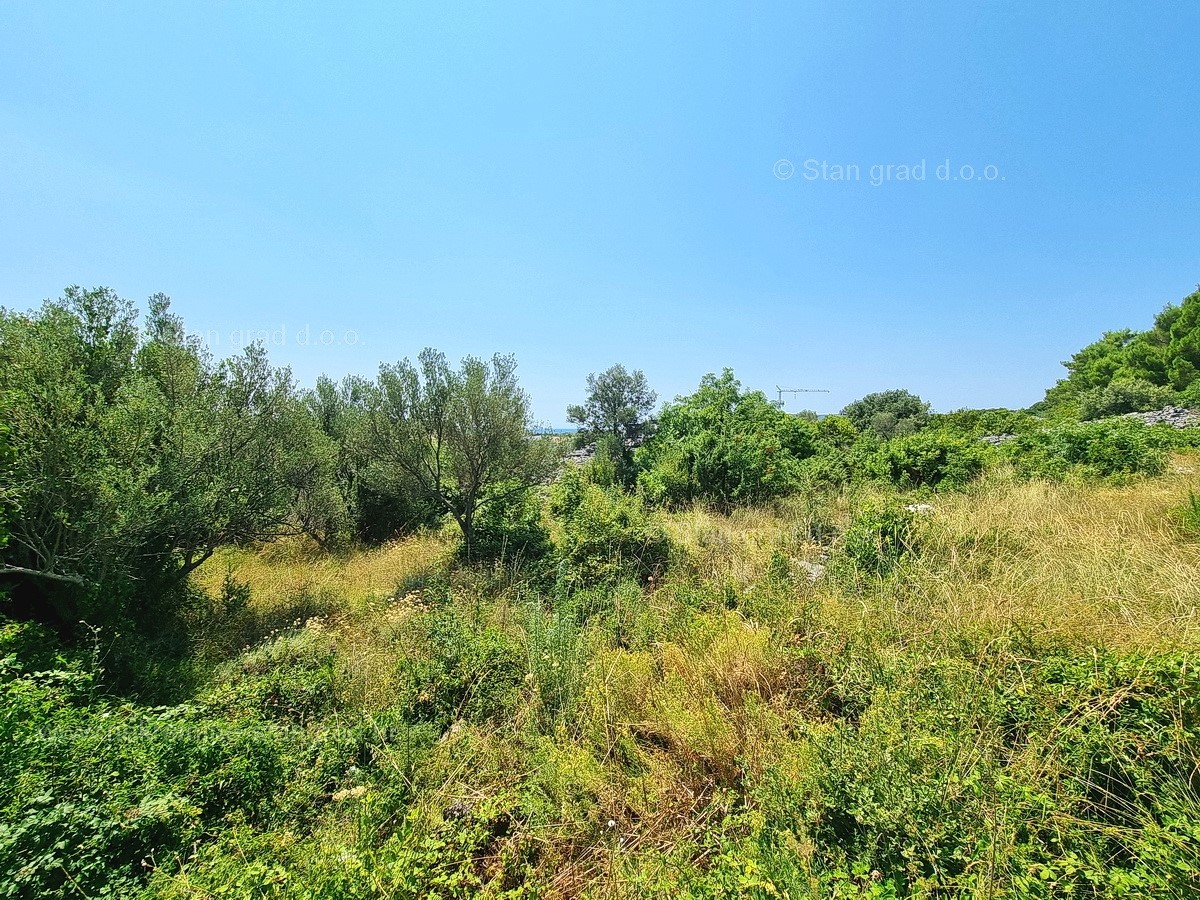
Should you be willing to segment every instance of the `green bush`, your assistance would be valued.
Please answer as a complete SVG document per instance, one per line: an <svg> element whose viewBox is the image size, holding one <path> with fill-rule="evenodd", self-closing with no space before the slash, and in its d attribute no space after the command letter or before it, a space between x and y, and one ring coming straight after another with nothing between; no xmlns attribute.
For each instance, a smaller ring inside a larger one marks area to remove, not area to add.
<svg viewBox="0 0 1200 900"><path fill-rule="evenodd" d="M887 439L916 433L927 425L930 415L930 405L918 396L902 388L868 394L843 409L841 415L849 419L859 431L869 431L883 439Z"/></svg>
<svg viewBox="0 0 1200 900"><path fill-rule="evenodd" d="M338 708L334 666L334 649L320 629L300 628L258 646L226 667L225 676L204 698L208 704L234 718L253 717L284 721L303 726L326 716Z"/></svg>
<svg viewBox="0 0 1200 900"><path fill-rule="evenodd" d="M397 672L401 684L399 705L407 721L430 724L444 731L458 719L474 723L503 721L511 715L528 671L527 652L514 638L494 627L476 628L456 609L448 608L424 614L413 624L409 633L409 649L398 663Z"/></svg>
<svg viewBox="0 0 1200 900"><path fill-rule="evenodd" d="M0 684L0 897L129 896L135 894L151 863L172 868L198 842L232 816L251 822L268 817L283 783L288 745L277 731L257 720L236 723L206 718L197 707L146 708L105 702L78 705L79 673L50 671L24 675Z"/></svg>
<svg viewBox="0 0 1200 900"><path fill-rule="evenodd" d="M1001 446L1020 474L1030 477L1062 478L1071 475L1100 478L1160 474L1165 470L1166 454L1156 446L1156 432L1139 421L1119 418L1093 422L1069 423L1022 435Z"/></svg>
<svg viewBox="0 0 1200 900"><path fill-rule="evenodd" d="M914 526L914 514L901 506L892 503L868 505L856 512L842 536L834 562L834 568L852 575L885 576L892 572L904 558L916 552L918 546Z"/></svg>
<svg viewBox="0 0 1200 900"><path fill-rule="evenodd" d="M603 488L589 481L584 473L569 469L552 491L551 511L560 520L560 533L557 546L558 575L561 588L572 590L589 585L610 584L631 577L644 580L666 568L671 544L664 530L655 522L638 497L629 495L613 488Z"/></svg>
<svg viewBox="0 0 1200 900"><path fill-rule="evenodd" d="M639 490L651 503L676 506L698 501L724 506L765 501L791 492L797 484L797 462L817 452L818 426L811 421L785 413L771 404L761 392L742 391L740 383L728 368L721 376L705 375L697 392L664 407L655 436L637 452Z"/></svg>
<svg viewBox="0 0 1200 900"><path fill-rule="evenodd" d="M1160 409L1174 402L1175 394L1169 387L1156 385L1142 378L1116 378L1107 385L1085 391L1078 397L1080 419L1090 420L1136 412Z"/></svg>
<svg viewBox="0 0 1200 900"><path fill-rule="evenodd" d="M960 489L981 473L984 467L984 449L979 441L942 432L926 432L887 441L880 449L873 464L877 474L901 489L925 487L947 489Z"/></svg>
<svg viewBox="0 0 1200 900"><path fill-rule="evenodd" d="M947 413L934 414L929 421L930 428L976 438L987 435L1019 434L1034 430L1044 425L1039 418L1026 411L1001 408L990 409L963 409Z"/></svg>
<svg viewBox="0 0 1200 900"><path fill-rule="evenodd" d="M472 540L472 554L475 560L488 562L501 561L538 562L552 551L551 535L542 522L542 505L538 494L531 489L517 491L481 507L475 522ZM460 543L459 556L463 556L465 547Z"/></svg>

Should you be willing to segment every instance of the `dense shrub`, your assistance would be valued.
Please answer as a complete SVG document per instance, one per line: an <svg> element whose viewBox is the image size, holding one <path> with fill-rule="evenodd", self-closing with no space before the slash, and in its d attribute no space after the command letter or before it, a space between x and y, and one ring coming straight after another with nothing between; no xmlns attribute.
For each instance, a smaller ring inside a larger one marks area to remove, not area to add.
<svg viewBox="0 0 1200 900"><path fill-rule="evenodd" d="M1027 411L1001 408L991 409L963 409L947 413L934 414L930 417L929 428L959 434L971 437L979 437L987 435L1020 434L1042 427L1042 420Z"/></svg>
<svg viewBox="0 0 1200 900"><path fill-rule="evenodd" d="M527 653L518 642L501 630L491 627L477 628L452 607L427 613L410 626L408 650L396 665L400 684L400 707L408 721L429 724L443 730L459 719L471 722L502 721L511 714L527 671Z"/></svg>
<svg viewBox="0 0 1200 900"><path fill-rule="evenodd" d="M1079 395L1078 404L1080 419L1089 420L1137 412L1160 409L1173 403L1176 394L1168 387L1156 385L1141 378L1118 378L1103 386L1090 389Z"/></svg>
<svg viewBox="0 0 1200 900"><path fill-rule="evenodd" d="M875 472L899 488L924 488L959 489L980 474L984 466L984 450L979 441L943 432L926 432L888 441L881 447L874 461Z"/></svg>
<svg viewBox="0 0 1200 900"><path fill-rule="evenodd" d="M256 647L228 666L224 678L206 696L206 702L233 718L250 717L281 720L302 726L327 715L337 708L334 668L334 650L322 629L306 627L297 629Z"/></svg>
<svg viewBox="0 0 1200 900"><path fill-rule="evenodd" d="M661 413L656 435L637 453L639 491L652 503L677 506L697 501L726 505L759 502L786 494L796 486L798 461L816 453L818 428L812 421L781 412L760 392L743 392L732 371L727 368L721 376L705 375L697 392L667 405Z"/></svg>
<svg viewBox="0 0 1200 900"><path fill-rule="evenodd" d="M0 897L133 896L150 863L169 867L229 816L252 822L267 815L283 782L287 744L277 732L256 719L238 723L206 718L194 707L154 709L104 702L81 705L79 672L51 671L11 678L0 685Z"/></svg>
<svg viewBox="0 0 1200 900"><path fill-rule="evenodd" d="M859 431L869 431L884 439L912 434L922 429L928 422L930 415L930 404L906 390L897 389L869 394L849 405L841 412Z"/></svg>
<svg viewBox="0 0 1200 900"><path fill-rule="evenodd" d="M1019 472L1027 476L1059 478L1074 474L1086 477L1105 477L1160 474L1166 468L1166 454L1155 445L1155 431L1138 421L1118 418L1094 422L1062 424L1042 430L1025 434L1003 445L1003 450Z"/></svg>
<svg viewBox="0 0 1200 900"><path fill-rule="evenodd" d="M850 444L843 446L834 446L823 442L819 444L817 453L801 461L797 466L797 484L805 488L814 489L843 486L873 477L876 473L878 456L882 443L873 433L868 432L859 436Z"/></svg>
<svg viewBox="0 0 1200 900"><path fill-rule="evenodd" d="M1200 539L1200 498L1194 492L1189 494L1188 502L1172 511L1173 517L1182 534L1191 539Z"/></svg>
<svg viewBox="0 0 1200 900"><path fill-rule="evenodd" d="M629 495L615 488L604 488L590 481L584 472L569 469L552 491L551 510L560 522L557 550L559 579L561 587L573 589L588 585L612 583L628 577L644 579L665 568L669 554L670 544L665 532L654 520L638 497Z"/></svg>
<svg viewBox="0 0 1200 900"><path fill-rule="evenodd" d="M507 493L499 500L482 507L475 522L473 538L473 557L478 561L538 562L553 550L549 532L542 522L542 503L539 494L531 488ZM463 546L460 542L460 557L463 556Z"/></svg>
<svg viewBox="0 0 1200 900"><path fill-rule="evenodd" d="M909 510L894 503L882 504L869 504L857 511L841 537L834 563L836 569L850 575L886 576L894 570L904 558L916 552L918 546L914 526L914 514Z"/></svg>

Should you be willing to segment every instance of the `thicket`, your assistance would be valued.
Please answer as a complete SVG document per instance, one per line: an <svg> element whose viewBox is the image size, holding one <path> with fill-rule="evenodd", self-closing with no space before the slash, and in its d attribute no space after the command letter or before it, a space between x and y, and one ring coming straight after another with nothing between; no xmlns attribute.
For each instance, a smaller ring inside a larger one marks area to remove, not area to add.
<svg viewBox="0 0 1200 900"><path fill-rule="evenodd" d="M1200 407L1200 289L1186 296L1178 305L1169 305L1157 316L1150 330L1139 332L1127 329L1105 333L1101 339L1085 347L1064 363L1069 375L1048 390L1042 405L1046 410L1073 410L1086 419L1161 408L1169 403L1185 407Z"/></svg>
<svg viewBox="0 0 1200 900"><path fill-rule="evenodd" d="M641 372L614 367L593 378L573 417L600 449L591 464L562 466L554 440L531 435L529 405L509 356L451 364L437 352L303 392L257 348L218 362L187 336L164 296L152 297L145 323L112 291L74 289L35 312L0 316L0 896L527 897L625 892L629 896L1191 896L1200 880L1200 711L1193 663L1197 500L1178 494L1194 455L1170 474L1169 454L1194 449L1199 431L1088 416L1186 396L1193 298L1156 324L1158 338L1105 343L1126 361L1162 359L1135 377L1089 348L1053 409L932 412L908 391L880 391L829 417L791 416L724 370L650 416L654 396ZM364 584L330 579L330 566L363 566ZM403 567L384 562L408 546L423 548ZM254 560L243 582L233 562Z"/></svg>

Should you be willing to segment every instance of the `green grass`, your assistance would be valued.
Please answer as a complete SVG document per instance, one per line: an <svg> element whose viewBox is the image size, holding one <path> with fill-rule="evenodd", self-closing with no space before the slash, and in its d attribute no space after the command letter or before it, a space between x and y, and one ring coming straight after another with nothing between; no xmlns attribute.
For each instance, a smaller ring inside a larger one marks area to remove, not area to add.
<svg viewBox="0 0 1200 900"><path fill-rule="evenodd" d="M913 498L871 487L719 515L697 507L655 521L672 542L666 570L592 584L512 567L460 568L442 537L417 537L376 551L335 559L292 545L224 552L200 570L198 584L228 603L203 633L204 687L184 705L149 708L99 695L89 660L53 656L31 629L8 626L3 634L4 704L0 727L0 896L325 897L1189 897L1200 891L1200 681L1195 656L1200 640L1200 548L1186 512L1200 486L1193 457L1179 457L1162 475L1121 484L1018 480L1001 471L913 512Z"/></svg>

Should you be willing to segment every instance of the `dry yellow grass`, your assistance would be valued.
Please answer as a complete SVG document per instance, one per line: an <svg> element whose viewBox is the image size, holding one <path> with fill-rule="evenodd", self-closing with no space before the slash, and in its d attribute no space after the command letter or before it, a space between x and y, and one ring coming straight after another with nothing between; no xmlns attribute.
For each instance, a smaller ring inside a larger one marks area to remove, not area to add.
<svg viewBox="0 0 1200 900"><path fill-rule="evenodd" d="M390 594L406 579L435 569L445 561L453 549L453 542L445 536L431 533L411 536L373 549L342 556L324 554L301 542L282 541L261 549L225 549L207 561L196 573L196 583L210 593L219 592L227 570L250 586L252 604L261 609L293 602L299 596L327 598L338 606L353 609L370 600Z"/></svg>
<svg viewBox="0 0 1200 900"><path fill-rule="evenodd" d="M1169 514L1200 487L1192 466L1175 464L1168 475L1122 487L996 480L969 494L947 494L932 500L933 510L923 517L923 556L897 582L882 588L860 608L861 615L880 617L903 630L930 633L992 631L1014 625L1034 634L1074 643L1147 650L1188 649L1200 646L1200 543L1178 533Z"/></svg>
<svg viewBox="0 0 1200 900"><path fill-rule="evenodd" d="M782 504L772 507L751 507L735 508L728 516L698 506L666 516L666 527L673 544L681 550L691 574L706 580L733 583L742 589L764 577L772 552L791 541L797 525L802 524L803 512L797 507Z"/></svg>
<svg viewBox="0 0 1200 900"><path fill-rule="evenodd" d="M227 572L250 588L250 616L232 620L235 632L212 635L209 652L218 659L240 646L306 622L321 631L336 649L338 693L350 707L368 712L383 709L395 701L396 660L403 651L403 625L421 601L418 595L403 596L398 589L406 581L443 567L454 547L453 540L438 534L417 534L374 549L341 557L321 553L300 542L283 541L257 550L225 549L198 569L196 583L213 596L219 595ZM245 622L240 633L236 631L238 621Z"/></svg>
<svg viewBox="0 0 1200 900"><path fill-rule="evenodd" d="M1183 537L1172 522L1171 510L1186 502L1190 492L1200 493L1200 465L1194 456L1177 456L1165 475L1124 486L1017 481L998 474L968 493L938 495L928 500L934 509L921 515L923 553L899 578L850 599L831 583L818 588L826 613L849 628L882 627L916 636L993 632L1015 626L1043 636L1075 643L1156 650L1200 647L1200 542ZM666 524L691 576L744 589L763 578L772 554L779 549L793 559L813 558L816 548L804 540L810 510L800 501L764 508L738 509L728 517L699 507L670 515ZM842 497L823 512L827 518L844 526L854 500Z"/></svg>

